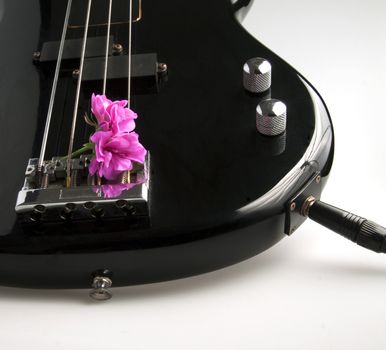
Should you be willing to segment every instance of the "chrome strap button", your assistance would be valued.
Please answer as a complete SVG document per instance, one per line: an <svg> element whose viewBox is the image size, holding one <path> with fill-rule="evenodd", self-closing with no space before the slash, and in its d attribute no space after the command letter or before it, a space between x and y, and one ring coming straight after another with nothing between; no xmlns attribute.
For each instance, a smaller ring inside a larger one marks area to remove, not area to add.
<svg viewBox="0 0 386 350"><path fill-rule="evenodd" d="M95 276L93 280L91 292L89 294L92 299L99 301L105 301L111 299L112 295L110 291L109 290L112 285L112 281L109 277L103 276Z"/></svg>

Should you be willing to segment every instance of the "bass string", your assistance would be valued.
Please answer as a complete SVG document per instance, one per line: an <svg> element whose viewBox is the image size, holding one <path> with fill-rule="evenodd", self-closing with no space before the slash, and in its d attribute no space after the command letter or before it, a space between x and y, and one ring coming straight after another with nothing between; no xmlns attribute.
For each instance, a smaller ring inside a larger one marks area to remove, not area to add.
<svg viewBox="0 0 386 350"><path fill-rule="evenodd" d="M107 31L106 49L105 56L104 76L103 83L103 95L107 94L106 93L107 76L108 70L109 53L110 45L110 36L111 24L112 4L112 0L109 0L108 20Z"/></svg>
<svg viewBox="0 0 386 350"><path fill-rule="evenodd" d="M69 143L67 158L66 175L66 186L69 187L71 186L71 161L72 157L71 157L73 150L76 125L78 113L79 101L83 72L87 40L89 25L92 2L92 0L88 0L86 19L84 30L82 46L81 57L77 84L75 100L72 121Z"/></svg>
<svg viewBox="0 0 386 350"><path fill-rule="evenodd" d="M132 66L131 68L132 62L132 24L133 26L132 19L132 11L133 5L132 0L130 0L129 3L129 31L128 50L128 108L132 107L131 106L131 74Z"/></svg>
<svg viewBox="0 0 386 350"><path fill-rule="evenodd" d="M128 24L129 22L128 55L128 107L130 107L131 93L131 74L132 68L131 70L132 62L132 34L133 18L132 14L133 10L133 4L132 0L129 0L129 19ZM109 55L110 43L111 19L112 9L112 0L109 0L108 20L107 25L107 37L106 41L105 62L104 68L103 91L103 95L107 94L106 93L106 89L108 68ZM141 0L140 0L139 15L135 21L140 20L142 16L141 10Z"/></svg>
<svg viewBox="0 0 386 350"><path fill-rule="evenodd" d="M44 161L49 132L52 116L58 81L60 70L63 54L65 41L71 10L72 4L72 0L68 0L67 5L64 22L60 44L59 49L57 61L54 76L50 98L46 120L45 128L38 163L38 169L40 173L44 164Z"/></svg>

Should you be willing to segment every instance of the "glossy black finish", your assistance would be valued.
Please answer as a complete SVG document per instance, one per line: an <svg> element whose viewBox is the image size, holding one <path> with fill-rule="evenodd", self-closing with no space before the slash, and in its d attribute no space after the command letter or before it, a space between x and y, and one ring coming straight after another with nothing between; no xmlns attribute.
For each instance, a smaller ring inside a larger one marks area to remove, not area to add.
<svg viewBox="0 0 386 350"><path fill-rule="evenodd" d="M303 164L298 165L309 149L315 130L317 113L328 115L322 102L317 95L311 98L311 89L295 70L249 35L235 19L234 8L228 0L165 1L143 1L143 19L134 25L134 53L157 53L159 61L167 63L169 71L168 81L158 93L138 95L133 98L132 108L139 114L137 129L143 143L152 154L151 229L137 229L121 224L117 226L96 222L87 227L68 224L41 227L26 231L15 220L14 205L28 159L39 154L53 72L41 70L32 64L32 52L40 48L44 41L59 40L66 1L20 1L6 0L0 24L0 43L8 54L0 58L3 74L0 84L0 102L2 165L0 223L0 283L8 285L51 288L89 287L93 271L106 268L113 272L113 285L144 283L183 277L223 267L250 257L268 248L284 237L284 206L315 171L320 171L325 178L329 174L333 152L332 130L327 119L326 138L317 142L321 149ZM75 91L70 69L61 73L47 157L66 153ZM255 109L258 101L270 95L285 102L288 108L288 125L285 137L269 139L258 134L255 125ZM265 96L256 96L245 92L242 85L242 66L247 59L256 56L266 57L273 65L273 87ZM115 41L127 48L127 26L115 26L112 31ZM93 20L97 22L107 12L106 1L94 0ZM75 144L82 144L91 132L79 118ZM75 24L83 21L85 1L73 0L78 10L71 19ZM89 110L89 94L84 91L81 102L81 112ZM105 28L90 28L90 36L105 35ZM80 29L69 31L69 38L81 37ZM114 12L118 20L126 13L122 10ZM115 0L116 4L125 8L128 2ZM287 177L297 166L298 170L292 178ZM102 86L95 86L94 91L99 92Z"/></svg>

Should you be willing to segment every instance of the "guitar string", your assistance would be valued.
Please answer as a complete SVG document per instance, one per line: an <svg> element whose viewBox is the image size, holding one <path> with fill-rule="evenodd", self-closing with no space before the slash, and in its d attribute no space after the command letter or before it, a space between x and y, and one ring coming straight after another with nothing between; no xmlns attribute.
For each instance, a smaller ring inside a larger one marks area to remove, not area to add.
<svg viewBox="0 0 386 350"><path fill-rule="evenodd" d="M128 50L128 108L132 107L131 106L131 74L132 56L131 58L132 52L132 9L133 5L132 0L130 0L129 3L129 12L130 10L129 17L129 31Z"/></svg>
<svg viewBox="0 0 386 350"><path fill-rule="evenodd" d="M66 181L66 186L70 188L71 182L71 155L73 151L74 140L77 118L78 114L79 100L80 94L81 84L83 73L84 64L88 33L90 16L91 10L92 0L88 0L85 28L84 31L82 47L81 56L77 86L75 100L71 130L69 144L67 159L66 176L67 174Z"/></svg>
<svg viewBox="0 0 386 350"><path fill-rule="evenodd" d="M111 22L112 4L112 0L109 0L108 22L107 31L106 49L105 56L104 76L103 85L103 95L107 94L106 93L107 76L108 68L109 55L110 43L110 36Z"/></svg>
<svg viewBox="0 0 386 350"><path fill-rule="evenodd" d="M138 14L136 18L132 20L132 24L133 23L139 22L142 18L142 0L138 0L138 6L139 6L138 10ZM111 22L111 26L129 24L129 21L117 21L115 22ZM107 23L98 23L96 24L91 24L90 23L89 28L95 27L99 27L106 26L109 24ZM84 28L84 25L71 25L71 24L67 27L70 29L79 29Z"/></svg>
<svg viewBox="0 0 386 350"><path fill-rule="evenodd" d="M51 93L48 110L47 114L45 127L40 154L38 162L38 171L40 172L43 166L46 149L48 138L49 131L52 117L53 109L56 93L58 82L59 75L63 54L65 41L71 10L72 4L72 0L68 0L67 5L62 33L59 49L57 61L54 76Z"/></svg>

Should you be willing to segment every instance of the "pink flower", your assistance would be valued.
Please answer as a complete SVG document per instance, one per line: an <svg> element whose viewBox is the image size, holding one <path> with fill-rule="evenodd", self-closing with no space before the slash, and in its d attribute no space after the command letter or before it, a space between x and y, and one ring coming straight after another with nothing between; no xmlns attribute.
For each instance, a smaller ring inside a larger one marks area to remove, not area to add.
<svg viewBox="0 0 386 350"><path fill-rule="evenodd" d="M135 129L135 121L137 114L127 107L128 101L124 100L116 101L109 100L106 96L93 94L91 101L92 106L91 110L98 122L98 129L96 133L91 136L90 141L95 145L95 157L91 162L89 166L89 171L91 175L97 174L99 177L103 177L108 180L114 180L124 171L131 170L133 166L132 161L143 163L146 155L146 150L139 142L137 134L132 131Z"/></svg>
<svg viewBox="0 0 386 350"><path fill-rule="evenodd" d="M97 95L93 94L91 101L91 110L94 115L97 119L100 130L105 131L113 131L114 134L119 133L130 132L135 129L135 123L134 119L137 119L137 114L127 107L128 101L126 100L113 101L109 100L106 96L102 95Z"/></svg>
<svg viewBox="0 0 386 350"><path fill-rule="evenodd" d="M95 157L91 162L89 166L89 171L91 175L97 174L100 177L104 177L109 180L113 180L117 178L119 174L125 171L131 170L133 166L132 161L144 163L145 158L147 151L139 142L138 136L135 132L115 134L113 131L99 131L92 135L90 139L95 145Z"/></svg>

